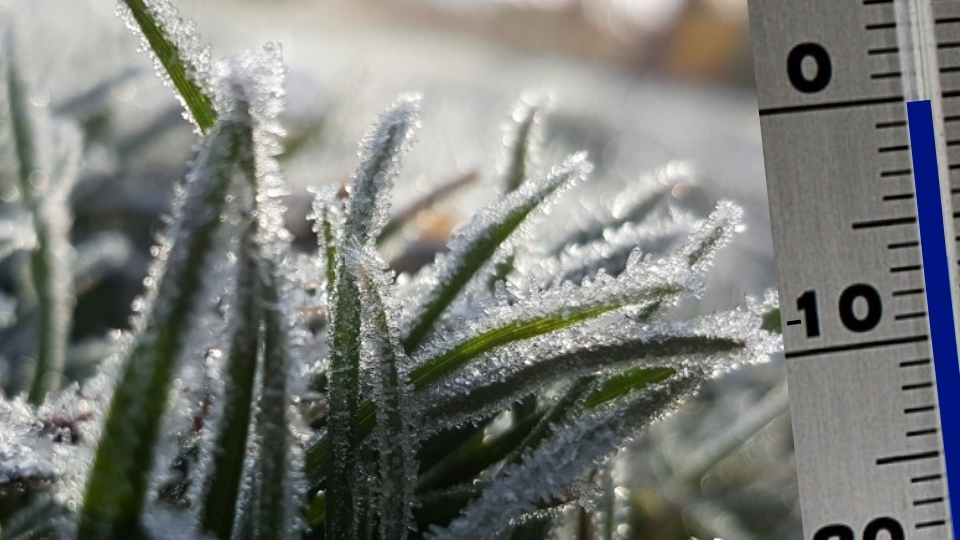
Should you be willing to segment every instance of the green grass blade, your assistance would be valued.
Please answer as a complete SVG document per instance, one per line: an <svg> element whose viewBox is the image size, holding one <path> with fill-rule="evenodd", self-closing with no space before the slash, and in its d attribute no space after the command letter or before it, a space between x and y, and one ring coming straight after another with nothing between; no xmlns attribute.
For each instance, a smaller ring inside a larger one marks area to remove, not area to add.
<svg viewBox="0 0 960 540"><path fill-rule="evenodd" d="M343 214L342 202L337 195L339 189L335 186L329 186L325 188L312 191L313 195L312 212L308 218L313 221L313 230L317 237L322 268L326 279L326 291L328 299L333 298L334 288L336 284L336 265L339 257L338 250L342 240Z"/></svg>
<svg viewBox="0 0 960 540"><path fill-rule="evenodd" d="M689 377L677 378L642 393L637 397L614 407L609 407L586 414L526 455L521 463L506 465L497 482L491 483L446 529L434 531L436 540L450 540L466 538L494 538L503 533L510 521L539 501L555 496L571 486L584 469L595 465L619 447L624 439L674 407L684 397L689 395L702 380L702 374Z"/></svg>
<svg viewBox="0 0 960 540"><path fill-rule="evenodd" d="M338 258L336 288L332 301L333 309L329 330L331 355L328 382L328 429L330 444L326 462L321 465L330 477L327 493L327 537L355 540L358 534L356 517L354 512L359 501L355 499L358 488L358 460L363 427L357 416L361 393L359 368L360 364L360 346L361 306L356 278L350 271L344 259L347 255L341 250Z"/></svg>
<svg viewBox="0 0 960 540"><path fill-rule="evenodd" d="M562 289L551 293L561 300L553 312L547 311L531 317L521 317L511 320L500 320L489 330L472 336L452 347L432 356L411 371L410 381L416 391L421 391L475 359L480 355L497 347L556 331L629 306L640 304L658 305L686 290L682 272L661 283L651 285L650 281L641 280L625 289L609 283L605 293L592 295L590 299L580 306L581 311L570 311L569 290ZM321 436L306 447L306 471L311 485L318 485L326 481L332 482L327 465L335 445L328 436ZM343 429L356 429L357 436L362 439L370 433L374 426L375 408L369 401L365 400L358 405L355 423ZM533 301L543 309L547 308L541 301ZM625 281L637 277L630 275L621 279ZM516 312L526 311L522 308ZM332 433L332 427L327 431Z"/></svg>
<svg viewBox="0 0 960 540"><path fill-rule="evenodd" d="M644 336L613 343L593 344L587 335L579 338L585 345L553 356L547 356L515 372L478 387L464 390L462 394L445 400L439 400L423 413L426 423L438 428L478 416L570 377L586 376L600 370L621 368L643 362L645 368L659 364L679 364L683 360L697 360L721 353L732 353L743 350L746 346L744 342L731 338L690 335L668 337ZM621 383L604 381L599 397L592 397L588 407L615 397L617 389L629 388L629 379Z"/></svg>
<svg viewBox="0 0 960 540"><path fill-rule="evenodd" d="M252 415L253 399L257 367L261 317L256 305L260 290L257 274L257 255L253 237L255 233L251 228L244 232L239 253L239 274L237 280L235 305L232 311L230 346L225 373L223 404L224 416L213 444L214 452L209 471L210 481L202 502L200 524L202 529L222 540L230 540L235 520L226 517L236 515L245 460L249 443L249 429Z"/></svg>
<svg viewBox="0 0 960 540"><path fill-rule="evenodd" d="M418 492L447 488L458 483L471 481L476 475L491 465L504 459L529 435L543 417L543 413L539 412L524 418L510 427L502 434L496 437L487 437L482 428L464 443L452 451L443 459L432 466L421 474L417 487Z"/></svg>
<svg viewBox="0 0 960 540"><path fill-rule="evenodd" d="M158 18L155 7L160 6L166 11L175 10L166 0L121 0L128 11L124 16L131 28L139 32L148 45L155 59L162 67L176 91L178 97L201 133L205 133L213 127L217 117L211 97L206 94L195 76L199 67L196 63L198 59L189 57L199 51L186 51L177 45L176 38L165 25L166 21Z"/></svg>
<svg viewBox="0 0 960 540"><path fill-rule="evenodd" d="M249 124L230 120L213 129L203 143L188 179L185 196L178 203L175 225L169 239L161 244L153 274L156 285L151 291L149 310L119 374L89 478L80 519L78 540L118 540L138 537L140 516L144 508L159 430L178 357L185 338L190 313L203 298L202 283L206 256L211 250L214 233L220 224L220 217L236 161L245 142L251 140Z"/></svg>
<svg viewBox="0 0 960 540"><path fill-rule="evenodd" d="M28 402L40 405L48 393L58 388L66 359L72 303L71 276L69 233L72 218L67 199L77 177L81 143L79 132L64 124L54 124L47 110L38 110L29 103L29 90L17 62L17 47L12 29L4 28L5 76L8 112L17 164L21 200L25 208L31 212L37 244L29 256L30 287L38 316L38 335L34 351L35 369L28 393Z"/></svg>
<svg viewBox="0 0 960 540"><path fill-rule="evenodd" d="M598 388L590 393L583 405L588 408L593 408L643 389L652 384L663 381L677 373L676 369L667 367L650 368L644 367L636 367L610 377L601 382Z"/></svg>
<svg viewBox="0 0 960 540"><path fill-rule="evenodd" d="M261 317L264 322L264 354L261 391L257 424L260 453L257 460L259 489L255 505L255 540L280 540L289 537L290 493L289 461L291 440L287 415L289 396L287 380L291 362L287 335L288 325L283 312L280 269L274 261L267 259L261 263L262 272L260 278L263 283L263 297L260 305Z"/></svg>
<svg viewBox="0 0 960 540"><path fill-rule="evenodd" d="M535 447L553 431L555 425L573 414L582 407L578 406L582 400L582 397L594 387L596 380L594 376L578 377L564 390L564 394L552 404L528 435L517 445L505 459L505 463L520 463L525 451Z"/></svg>
<svg viewBox="0 0 960 540"><path fill-rule="evenodd" d="M363 307L363 329L367 355L374 371L373 391L377 408L377 421L374 433L377 445L378 459L377 518L379 522L380 538L403 538L412 524L413 486L410 479L416 475L415 452L413 446L414 436L409 418L411 413L408 405L410 391L405 372L408 361L400 348L398 330L384 303L388 284L386 280L386 265L372 249L362 256L357 270Z"/></svg>
<svg viewBox="0 0 960 540"><path fill-rule="evenodd" d="M707 269L718 251L730 242L734 234L742 229L743 213L742 209L730 201L722 200L717 203L715 208L701 225L699 230L693 237L683 251L689 266L699 273Z"/></svg>
<svg viewBox="0 0 960 540"><path fill-rule="evenodd" d="M71 261L73 253L69 240L70 229L72 217L69 210L68 195L77 177L76 173L79 160L79 134L75 134L75 151L58 157L59 167L54 171L53 186L34 207L34 226L38 245L31 255L31 273L38 304L40 334L37 346L36 369L28 400L35 404L40 404L48 393L58 389L66 359L74 297L72 287Z"/></svg>
<svg viewBox="0 0 960 540"><path fill-rule="evenodd" d="M582 294L583 290L557 290L553 296L576 296L579 302L551 302L543 298L536 298L527 304L510 307L517 316L505 317L492 327L462 340L454 346L428 357L411 372L411 383L418 389L423 389L466 365L483 354L499 347L564 329L572 326L630 306L652 303L660 304L685 291L682 275L678 275L676 280L669 279L659 283L631 288L610 287L604 294ZM538 305L539 311L533 308ZM590 289L590 293L598 293Z"/></svg>
<svg viewBox="0 0 960 540"><path fill-rule="evenodd" d="M361 396L360 375L361 304L357 278L346 258L350 255L340 248L336 260L336 287L331 303L330 348L328 432L331 438L330 452L325 466L330 475L326 528L328 537L354 540L359 534L356 514L358 483L358 459L362 437L358 411ZM347 205L343 234L344 244L355 247L365 246L373 241L386 220L387 194L398 169L400 155L404 152L417 120L417 98L403 96L381 118L379 124L365 138L362 159Z"/></svg>
<svg viewBox="0 0 960 540"><path fill-rule="evenodd" d="M520 103L516 106L512 116L512 123L507 133L507 157L504 176L504 192L509 193L519 188L529 175L529 169L532 164L536 137L534 131L540 121L541 104L527 99L521 99Z"/></svg>
<svg viewBox="0 0 960 540"><path fill-rule="evenodd" d="M442 314L462 292L470 281L480 270L508 240L536 209L541 208L561 190L585 178L591 169L582 153L569 158L550 174L538 181L530 181L495 205L479 212L458 239L451 243L450 250L439 265L437 283L422 299L407 327L403 340L404 349L409 353L419 348L430 334Z"/></svg>
<svg viewBox="0 0 960 540"><path fill-rule="evenodd" d="M360 166L357 171L347 204L344 233L347 240L361 246L374 241L386 223L389 204L389 194L393 181L399 171L400 159L407 150L414 131L418 124L419 96L401 96L380 118L374 129L365 136Z"/></svg>

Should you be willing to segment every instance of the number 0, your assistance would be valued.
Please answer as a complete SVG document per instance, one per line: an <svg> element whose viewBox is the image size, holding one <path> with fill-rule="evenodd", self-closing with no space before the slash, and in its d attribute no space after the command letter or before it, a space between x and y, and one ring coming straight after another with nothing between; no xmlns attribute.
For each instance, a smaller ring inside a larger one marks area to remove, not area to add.
<svg viewBox="0 0 960 540"><path fill-rule="evenodd" d="M841 294L839 301L840 318L845 327L854 332L864 332L874 329L879 323L882 316L882 301L879 292L871 286L866 284L856 284L845 289ZM854 312L854 304L857 299L862 299L866 301L867 309L865 314L861 317Z"/></svg>
<svg viewBox="0 0 960 540"><path fill-rule="evenodd" d="M832 65L829 54L824 47L816 43L809 42L800 44L792 48L788 54L787 61L787 74L792 85L802 93L815 93L824 90L828 85L832 76ZM802 66L803 62L808 57L816 62L816 73L812 78L808 78L803 72Z"/></svg>

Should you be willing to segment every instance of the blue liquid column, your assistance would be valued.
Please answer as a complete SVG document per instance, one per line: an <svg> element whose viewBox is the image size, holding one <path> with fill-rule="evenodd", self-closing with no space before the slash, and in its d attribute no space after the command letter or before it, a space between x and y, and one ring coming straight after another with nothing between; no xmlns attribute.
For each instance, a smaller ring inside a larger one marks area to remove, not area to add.
<svg viewBox="0 0 960 540"><path fill-rule="evenodd" d="M909 133L917 203L923 271L941 425L946 477L950 506L951 521L960 515L960 412L960 360L958 356L956 327L953 309L953 292L950 283L950 268L955 262L948 257L931 101L907 102ZM958 531L955 522L953 528L955 538Z"/></svg>

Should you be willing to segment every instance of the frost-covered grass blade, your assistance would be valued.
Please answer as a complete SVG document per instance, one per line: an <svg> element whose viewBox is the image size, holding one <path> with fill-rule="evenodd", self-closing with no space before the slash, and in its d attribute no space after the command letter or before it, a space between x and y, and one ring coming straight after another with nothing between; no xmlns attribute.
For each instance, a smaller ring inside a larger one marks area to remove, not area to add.
<svg viewBox="0 0 960 540"><path fill-rule="evenodd" d="M348 260L362 247L373 243L387 219L388 193L398 169L398 157L404 152L417 121L417 97L399 99L380 119L380 123L365 137L360 165L347 204L343 230L343 243L348 249L337 249L336 284L332 302L330 333L329 419L328 423L332 446L327 465L330 475L330 487L326 496L331 505L327 510L327 534L332 538L356 538L358 524L356 513L358 482L357 460L364 433L360 432L359 409L361 398L361 305L356 262Z"/></svg>
<svg viewBox="0 0 960 540"><path fill-rule="evenodd" d="M213 459L210 466L209 483L201 508L201 527L218 538L225 539L231 538L234 521L223 517L235 514L238 507L245 458L249 442L249 429L254 405L253 401L259 350L261 318L257 308L258 291L260 287L258 261L252 229L248 229L242 238L239 253L239 267L236 290L235 306L231 323L230 347L226 364L224 406L225 414L213 444Z"/></svg>
<svg viewBox="0 0 960 540"><path fill-rule="evenodd" d="M384 272L386 264L374 253L359 255L357 270L364 313L362 328L366 359L371 373L374 400L377 406L377 428L375 434L379 459L377 464L379 481L377 506L380 538L403 538L412 524L413 492L413 480L416 476L413 426L409 401L411 390L407 381L408 360L399 343L399 332L393 315L389 313L384 301L389 288Z"/></svg>
<svg viewBox="0 0 960 540"><path fill-rule="evenodd" d="M81 516L79 539L131 538L140 535L140 517L145 505L160 423L167 404L167 395L183 342L190 314L203 296L201 285L205 259L210 252L213 235L220 222L220 214L229 188L234 166L245 143L251 139L249 123L227 118L206 138L187 180L176 214L176 225L160 245L151 278L154 283L141 329L127 356L117 381L86 490Z"/></svg>
<svg viewBox="0 0 960 540"><path fill-rule="evenodd" d="M141 35L148 45L148 49L172 85L190 117L200 131L205 132L212 128L217 118L212 99L200 78L209 54L198 46L191 27L186 26L169 0L122 0L121 14L125 19L129 27Z"/></svg>
<svg viewBox="0 0 960 540"><path fill-rule="evenodd" d="M17 44L12 26L3 25L5 52L0 59L0 67L5 68L2 79L5 84L7 107L0 114L10 125L19 180L20 203L31 215L35 244L28 261L30 279L27 284L37 318L38 333L33 351L35 367L27 398L36 405L43 402L49 392L59 387L65 363L70 326L70 311L73 300L71 287L69 232L71 217L67 200L76 180L81 144L79 131L67 122L55 122L47 109L38 109L30 104L28 96L30 92L17 57Z"/></svg>
<svg viewBox="0 0 960 540"><path fill-rule="evenodd" d="M560 167L538 181L527 182L496 205L480 211L460 234L450 243L450 253L443 256L437 264L437 277L407 319L409 329L405 332L403 342L406 352L411 353L422 345L443 313L461 293L470 281L516 231L535 210L544 206L565 188L585 179L591 168L583 153L569 157Z"/></svg>

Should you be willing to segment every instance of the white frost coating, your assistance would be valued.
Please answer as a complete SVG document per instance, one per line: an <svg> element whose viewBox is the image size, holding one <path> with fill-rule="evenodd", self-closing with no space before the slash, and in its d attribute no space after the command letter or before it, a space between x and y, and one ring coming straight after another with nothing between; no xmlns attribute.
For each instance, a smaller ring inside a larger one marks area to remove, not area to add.
<svg viewBox="0 0 960 540"><path fill-rule="evenodd" d="M376 484L381 538L394 538L412 528L417 474L415 439L415 427L412 422L410 407L412 389L407 381L410 362L401 345L396 319L400 306L393 291L392 276L387 264L373 248L345 252L351 272L358 277L362 311L361 326L361 366L370 386L377 409L377 424L374 433L380 458L378 470L379 480Z"/></svg>
<svg viewBox="0 0 960 540"><path fill-rule="evenodd" d="M313 222L312 231L317 235L319 256L316 263L318 269L323 279L322 287L325 304L329 305L331 300L326 292L335 282L333 270L337 261L328 259L328 249L335 249L343 243L344 210L343 203L338 196L340 188L334 185L329 185L318 188L311 187L307 189L312 196L312 211L306 218ZM329 246L327 235L329 236Z"/></svg>
<svg viewBox="0 0 960 540"><path fill-rule="evenodd" d="M673 161L642 175L637 180L629 182L626 188L617 195L612 202L606 203L590 198L584 199L564 221L555 225L567 230L566 234L560 236L562 242L552 246L553 255L559 253L570 244L585 244L600 238L606 230L620 226L627 222L633 222L639 224L670 218L679 200L671 195L675 193L682 194L686 186L694 184L692 166L686 161ZM544 248L533 246L535 251L549 251Z"/></svg>
<svg viewBox="0 0 960 540"><path fill-rule="evenodd" d="M577 153L565 159L563 163L545 176L527 181L500 201L477 212L466 226L454 232L448 244L450 251L438 255L430 271L418 274L416 283L411 284L410 292L412 300L405 307L401 328L406 335L423 314L430 303L435 301L443 285L449 283L457 272L466 264L464 259L477 243L489 238L506 220L527 208L534 208L521 225L500 244L492 261L488 261L484 270L477 272L470 284L475 284L482 280L475 279L490 271L490 265L504 256L528 234L531 227L531 217L545 214L550 206L568 189L587 179L593 167L587 160L585 153ZM470 286L463 296L470 296Z"/></svg>
<svg viewBox="0 0 960 540"><path fill-rule="evenodd" d="M216 64L212 72L219 82L216 97L221 114L237 115L241 117L249 115L253 131L253 163L256 186L256 215L261 233L266 236L259 239L264 243L287 242L290 237L283 226L283 214L286 210L281 200L291 192L276 158L283 150L282 139L287 134L277 119L284 108L284 80L286 69L283 63L281 46L268 42L261 51L247 53Z"/></svg>
<svg viewBox="0 0 960 540"><path fill-rule="evenodd" d="M0 400L0 486L16 487L19 482L28 486L50 482L54 502L75 509L81 500L84 481L99 434L99 425L109 395L105 390L105 376L96 376L86 381L81 388L77 383L51 396L38 408L32 407L19 397L11 400Z"/></svg>
<svg viewBox="0 0 960 540"><path fill-rule="evenodd" d="M699 317L688 321L639 323L627 320L609 325L582 326L506 346L486 355L439 386L420 396L419 402L423 408L424 425L419 428L422 436L469 421L477 420L504 408L522 396L544 390L559 380L593 374L612 375L631 367L670 367L681 371L691 369L716 377L738 367L767 361L770 355L783 350L781 335L761 330L763 313L771 308L769 303L748 298L749 306ZM670 354L660 353L650 346L675 338L692 338L697 337L731 340L742 345L737 349L718 351L707 344L700 346L689 344ZM520 382L509 386L511 393L493 401L484 400L483 407L457 405L473 393L499 388L498 395L508 389L503 383L511 379ZM550 371L554 376L546 379L529 376L519 380L516 375L531 371L531 366L539 362L550 365ZM597 351L609 351L609 356L597 356Z"/></svg>
<svg viewBox="0 0 960 540"><path fill-rule="evenodd" d="M604 313L618 311L628 313L641 311L643 307L657 301L669 306L680 294L699 291L703 285L699 277L690 270L681 258L675 256L658 260L650 258L641 258L639 252L633 252L626 269L618 278L613 278L601 271L593 281L585 280L581 286L574 286L568 282L543 292L536 291L516 304L489 309L480 319L460 322L455 330L433 337L415 356L415 363L420 364L439 356L475 337L497 329L509 327L544 319L575 317L579 314L600 310Z"/></svg>
<svg viewBox="0 0 960 540"><path fill-rule="evenodd" d="M494 538L506 528L512 519L524 513L535 511L537 502L543 501L573 483L583 470L598 463L613 452L641 428L672 410L681 399L692 394L703 377L692 372L687 376L662 385L635 398L586 414L568 425L557 429L555 437L526 455L521 463L504 467L496 482L489 484L479 497L467 506L459 517L446 528L433 528L431 537L435 540L484 540Z"/></svg>
<svg viewBox="0 0 960 540"><path fill-rule="evenodd" d="M260 395L258 404L256 438L268 438L252 445L246 461L252 465L247 471L248 476L256 470L264 477L283 484L269 486L270 491L284 493L284 502L261 500L250 506L255 510L282 504L283 526L289 536L296 536L302 527L297 499L306 490L302 469L302 453L294 440L299 440L305 431L293 407L292 395L302 395L306 380L298 376L304 369L305 347L310 341L309 333L305 330L303 313L308 307L309 300L296 285L311 275L303 277L290 256L290 234L284 226L285 205L283 199L291 192L276 158L283 150L281 139L286 135L277 118L284 108L284 68L280 46L269 42L262 51L245 54L215 66L214 73L223 75L223 100L238 108L230 114L249 115L252 128L252 155L241 157L241 168L255 189L253 210L256 221L255 241L262 264L259 278L268 293L273 287L276 297L261 307L265 318L265 355L262 369L257 376ZM254 453L262 454L263 459L255 459ZM282 466L285 470L275 470L274 466ZM244 481L256 485L251 478ZM274 448L279 443L285 448ZM258 448L257 444L271 446Z"/></svg>
<svg viewBox="0 0 960 540"><path fill-rule="evenodd" d="M186 526L183 513L161 506L154 509L142 519L143 529L151 540L216 540L214 536L207 535L191 526Z"/></svg>
<svg viewBox="0 0 960 540"><path fill-rule="evenodd" d="M660 256L676 248L679 240L684 239L693 229L693 221L685 216L672 220L659 220L653 223L640 224L628 222L619 227L607 229L603 232L603 238L586 244L570 244L559 255L543 259L520 258L516 271L521 279L526 281L521 288L544 289L557 286L568 281L578 286L584 278L593 278L601 268L614 277L624 270L631 253L636 249L645 254Z"/></svg>
<svg viewBox="0 0 960 540"><path fill-rule="evenodd" d="M207 45L202 44L194 22L181 17L177 8L168 0L142 0L146 7L158 24L167 38L177 50L186 70L187 77L207 96L214 95L215 79L211 72L212 57L211 48ZM124 0L118 0L115 13L140 40L140 50L148 52L153 62L155 71L165 86L172 88L173 84L162 63L153 51L129 7L125 4ZM183 117L194 124L196 130L199 134L199 126L193 117L179 92L174 91L174 95L183 107ZM214 107L218 105L215 100Z"/></svg>
<svg viewBox="0 0 960 540"><path fill-rule="evenodd" d="M372 244L389 219L390 193L394 180L399 173L401 157L409 150L415 130L419 127L419 106L421 97L417 95L402 95L379 118L374 127L364 135L358 153L361 163L354 176L354 181L349 188L350 194L347 204L344 234L348 238L354 239L361 244Z"/></svg>
<svg viewBox="0 0 960 540"><path fill-rule="evenodd" d="M687 245L681 252L688 260L695 272L704 273L709 269L716 255L720 249L728 244L735 233L741 232L746 228L743 224L743 210L733 202L721 199L708 217L697 224L697 232L692 235Z"/></svg>
<svg viewBox="0 0 960 540"><path fill-rule="evenodd" d="M0 401L0 486L19 483L29 484L50 481L55 477L55 467L53 461L51 439L42 435L42 425L36 417L33 408L19 397L11 401L5 400Z"/></svg>

